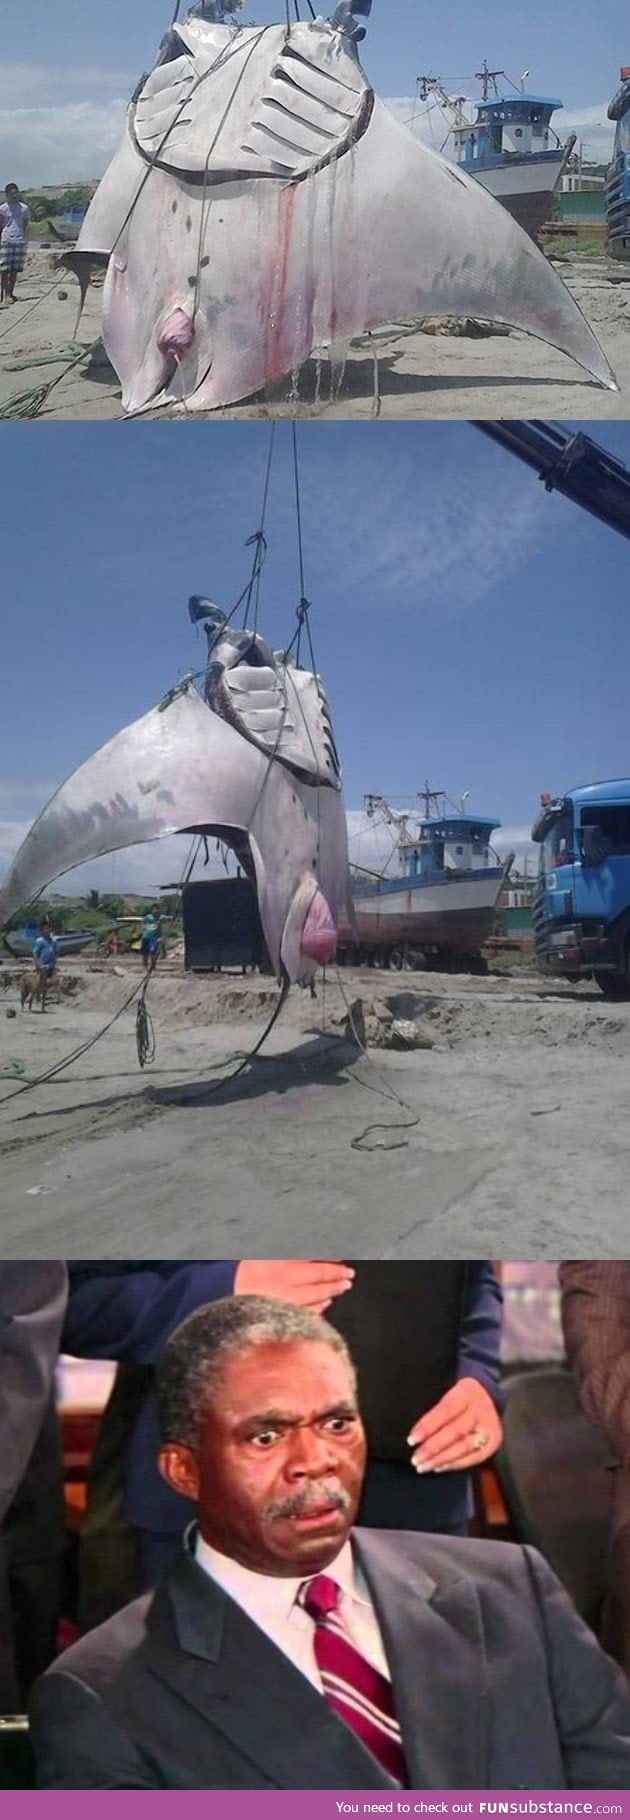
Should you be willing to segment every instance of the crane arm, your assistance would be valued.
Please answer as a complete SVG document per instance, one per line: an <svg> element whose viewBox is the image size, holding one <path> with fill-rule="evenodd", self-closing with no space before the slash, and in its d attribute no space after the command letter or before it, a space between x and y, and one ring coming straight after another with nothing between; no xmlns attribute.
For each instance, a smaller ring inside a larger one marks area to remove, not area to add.
<svg viewBox="0 0 630 1820"><path fill-rule="evenodd" d="M535 470L549 492L555 489L625 537L630 537L630 471L626 465L581 432L574 432L560 425L536 421L507 420L503 421L477 421L474 426Z"/></svg>

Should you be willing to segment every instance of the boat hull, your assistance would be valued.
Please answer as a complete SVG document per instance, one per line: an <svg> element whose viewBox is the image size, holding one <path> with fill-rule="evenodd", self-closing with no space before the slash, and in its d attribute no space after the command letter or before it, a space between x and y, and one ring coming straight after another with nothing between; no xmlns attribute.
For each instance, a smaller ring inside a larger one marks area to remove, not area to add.
<svg viewBox="0 0 630 1820"><path fill-rule="evenodd" d="M523 160L522 165L512 159L508 163L475 170L476 180L501 203L531 238L535 239L541 228L552 216L554 201L563 171L567 162L568 153L564 150L554 159L547 159L538 163L534 160Z"/></svg>
<svg viewBox="0 0 630 1820"><path fill-rule="evenodd" d="M360 946L369 947L436 949L441 952L467 954L475 952L492 933L496 906L504 879L503 869L490 869L481 874L413 885L384 879L377 889L357 893L354 899L355 940Z"/></svg>
<svg viewBox="0 0 630 1820"><path fill-rule="evenodd" d="M94 932L79 934L81 933L56 936L58 957L62 958L79 954L96 939ZM32 955L34 944L37 939L37 931L33 936L26 935L18 931L14 931L4 935L5 945L11 955L16 959L27 958Z"/></svg>

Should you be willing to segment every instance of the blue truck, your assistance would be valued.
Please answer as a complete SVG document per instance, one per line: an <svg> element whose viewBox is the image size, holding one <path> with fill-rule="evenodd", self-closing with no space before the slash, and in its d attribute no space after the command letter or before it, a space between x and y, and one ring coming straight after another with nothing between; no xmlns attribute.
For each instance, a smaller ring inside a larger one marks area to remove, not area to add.
<svg viewBox="0 0 630 1820"><path fill-rule="evenodd" d="M620 72L621 84L608 109L608 116L616 124L616 129L612 161L606 174L606 196L609 252L614 256L623 259L630 259L630 66L623 66Z"/></svg>
<svg viewBox="0 0 630 1820"><path fill-rule="evenodd" d="M541 797L541 809L532 830L532 839L540 845L539 873L534 908L534 932L538 960L543 972L573 980L592 976L608 1000L630 999L630 778L572 789L560 798Z"/></svg>

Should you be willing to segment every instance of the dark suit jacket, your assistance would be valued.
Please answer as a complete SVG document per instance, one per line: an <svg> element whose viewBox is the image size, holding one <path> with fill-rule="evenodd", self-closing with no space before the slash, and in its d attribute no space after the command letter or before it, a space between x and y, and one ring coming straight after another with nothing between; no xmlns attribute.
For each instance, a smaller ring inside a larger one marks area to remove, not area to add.
<svg viewBox="0 0 630 1820"><path fill-rule="evenodd" d="M67 1292L66 1268L61 1262L45 1261L38 1263L0 1263L0 1712L20 1710L21 1700L14 1659L13 1622L9 1570L60 1553L64 1539L59 1436L51 1401Z"/></svg>
<svg viewBox="0 0 630 1820"><path fill-rule="evenodd" d="M614 1470L607 1576L608 1582L601 1626L602 1640L630 1678L630 1263L626 1261L589 1261L568 1261L560 1266L563 1326L568 1359L573 1371L580 1399L586 1415L603 1430L610 1445Z"/></svg>
<svg viewBox="0 0 630 1820"><path fill-rule="evenodd" d="M388 1658L411 1785L415 1788L622 1788L630 1785L630 1701L625 1683L577 1616L555 1578L535 1551L509 1545L358 1529L352 1543L371 1592ZM53 1788L388 1789L394 1785L308 1680L186 1553L155 1594L136 1602L67 1652L39 1682L33 1700L32 1721L41 1788Z"/></svg>
<svg viewBox="0 0 630 1820"><path fill-rule="evenodd" d="M586 1414L604 1430L619 1461L630 1467L630 1263L626 1261L590 1261L566 1261L558 1267L562 1295L562 1319L568 1359L575 1376L579 1395Z"/></svg>
<svg viewBox="0 0 630 1820"><path fill-rule="evenodd" d="M409 1426L456 1377L477 1377L500 1407L502 1400L499 1378L501 1294L491 1263L481 1261L465 1265L360 1263L356 1267L363 1281L360 1309L371 1306L376 1345L374 1365L362 1359L360 1379L362 1405L369 1427L379 1359L381 1375L390 1379L398 1372L404 1386L397 1399L410 1405L401 1411L402 1448L396 1437L393 1449L374 1448L376 1457L409 1458L404 1440ZM149 1366L155 1365L170 1334L181 1321L202 1304L233 1293L236 1261L204 1261L185 1264L168 1262L134 1264L70 1262L69 1267L70 1293L63 1348L80 1356L103 1357ZM156 1463L159 1435L156 1399L149 1394L136 1419L126 1459L124 1515L136 1528L178 1537L196 1513L160 1477ZM441 1384L425 1386L420 1341L413 1345L413 1329L407 1324L404 1358L400 1331L394 1329L390 1299L381 1293L381 1285L398 1272L411 1310L416 1299L421 1320L425 1293L440 1297L440 1273L451 1270L462 1275L463 1294L447 1377ZM427 1527L438 1528L465 1524L468 1513L466 1472L421 1479L416 1487L419 1515L425 1505ZM335 1323L345 1333L356 1293L350 1292Z"/></svg>

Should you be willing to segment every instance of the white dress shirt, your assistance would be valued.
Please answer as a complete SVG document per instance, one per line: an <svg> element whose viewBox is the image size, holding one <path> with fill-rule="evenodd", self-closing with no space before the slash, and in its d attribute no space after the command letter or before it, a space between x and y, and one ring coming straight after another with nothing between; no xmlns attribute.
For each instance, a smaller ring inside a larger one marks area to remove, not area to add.
<svg viewBox="0 0 630 1820"><path fill-rule="evenodd" d="M241 1608L321 1694L322 1686L314 1652L315 1622L297 1601L299 1589L312 1575L302 1575L295 1579L258 1573L241 1565L208 1545L198 1531L193 1549L197 1563ZM364 1657L390 1681L390 1674L379 1627L367 1587L348 1541L325 1571L341 1588L339 1615L352 1641Z"/></svg>

